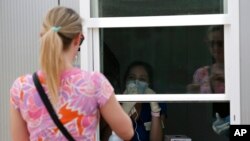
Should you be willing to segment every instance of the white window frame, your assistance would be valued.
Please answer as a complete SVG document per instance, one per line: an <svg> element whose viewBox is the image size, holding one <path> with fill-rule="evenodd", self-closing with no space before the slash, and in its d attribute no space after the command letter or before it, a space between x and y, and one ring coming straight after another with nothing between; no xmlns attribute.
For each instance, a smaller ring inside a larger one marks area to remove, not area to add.
<svg viewBox="0 0 250 141"><path fill-rule="evenodd" d="M225 0L224 5L225 10L226 10L224 14L212 14L190 15L162 16L155 16L121 17L108 17L92 18L90 15L90 10L91 5L90 0L80 0L80 14L84 20L84 33L86 39L82 46L81 53L81 68L86 70L93 71L100 71L101 64L100 59L100 42L99 29L108 28L135 27L159 27L182 26L191 26L214 25L224 25L224 31L225 53L224 51L225 59L225 94L200 94L202 95L194 94L160 94L144 95L142 98L141 95L115 95L119 101L139 101L143 102L148 101L155 101L178 102L207 102L230 101L230 112L231 124L240 124L240 74L239 39L239 0ZM99 0L93 0L96 5Z"/></svg>

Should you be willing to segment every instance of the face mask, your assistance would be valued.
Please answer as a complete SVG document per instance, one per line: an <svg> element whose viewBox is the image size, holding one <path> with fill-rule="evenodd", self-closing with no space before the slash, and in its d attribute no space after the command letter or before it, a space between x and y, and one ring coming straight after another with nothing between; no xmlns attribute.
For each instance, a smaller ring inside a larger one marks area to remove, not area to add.
<svg viewBox="0 0 250 141"><path fill-rule="evenodd" d="M148 87L148 83L146 82L145 82L138 80L129 80L127 83L127 88L136 88L138 92L138 93L143 94L144 93L146 88Z"/></svg>

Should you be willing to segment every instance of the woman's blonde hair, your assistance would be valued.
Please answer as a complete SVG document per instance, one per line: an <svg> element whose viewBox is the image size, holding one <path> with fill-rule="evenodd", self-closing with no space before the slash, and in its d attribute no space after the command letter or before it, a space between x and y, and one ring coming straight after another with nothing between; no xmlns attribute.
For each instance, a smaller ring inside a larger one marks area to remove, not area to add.
<svg viewBox="0 0 250 141"><path fill-rule="evenodd" d="M82 20L78 14L73 10L69 8L63 7L57 7L50 9L44 20L42 25L41 38L40 63L42 71L45 73L46 79L46 83L49 91L49 95L51 100L53 104L56 104L58 100L58 96L60 81L60 70L64 64L63 55L63 51L68 51L70 45L74 38L82 32Z"/></svg>

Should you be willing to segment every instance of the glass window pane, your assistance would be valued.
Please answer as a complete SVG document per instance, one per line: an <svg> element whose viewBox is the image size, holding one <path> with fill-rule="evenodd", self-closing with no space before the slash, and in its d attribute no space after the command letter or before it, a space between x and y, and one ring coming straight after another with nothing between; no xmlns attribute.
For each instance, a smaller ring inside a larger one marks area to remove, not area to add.
<svg viewBox="0 0 250 141"><path fill-rule="evenodd" d="M227 0L100 0L96 2L98 0L91 0L92 4L91 15L91 17L116 17L139 16L146 16L169 15L180 15L201 14L214 14L225 13L226 9L224 9Z"/></svg>
<svg viewBox="0 0 250 141"><path fill-rule="evenodd" d="M141 28L118 28L102 29L100 30L101 40L101 69L114 87L117 93L176 93L224 93L225 86L224 82L224 35L223 26L188 26L184 27L163 27Z"/></svg>
<svg viewBox="0 0 250 141"><path fill-rule="evenodd" d="M224 123L226 123L230 121L229 103L227 102L223 102L225 103L168 103L167 106L168 110L167 111L168 116L167 117L166 134L175 135L185 135L189 137L194 141L196 140L199 141L229 141L228 132L228 128L225 128L225 130L219 130L222 132L218 132L218 126ZM216 124L216 112L218 112L223 121L219 123L217 122ZM213 128L217 129L216 132ZM227 123L225 127L229 125Z"/></svg>
<svg viewBox="0 0 250 141"><path fill-rule="evenodd" d="M165 141L169 137L174 135L179 136L185 136L195 141L229 141L229 127L230 119L229 104L228 102L214 103L178 103L154 102L154 104L150 103L130 102L120 102L124 110L130 117L133 123L135 134L132 140L135 141L149 141L150 131L158 133L162 131L162 137ZM100 132L100 136L101 140L108 140L112 131L105 121L101 117ZM155 105L161 108L159 115L153 114L151 112L154 108L150 105ZM156 128L151 128L150 124L154 124ZM151 137L155 140L157 137ZM220 118L217 118L219 114ZM218 112L217 117L215 116Z"/></svg>

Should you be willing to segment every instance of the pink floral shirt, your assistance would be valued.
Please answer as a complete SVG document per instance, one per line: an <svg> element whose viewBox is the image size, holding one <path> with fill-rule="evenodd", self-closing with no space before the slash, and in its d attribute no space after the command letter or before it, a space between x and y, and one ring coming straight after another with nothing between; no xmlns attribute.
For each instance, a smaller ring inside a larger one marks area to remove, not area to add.
<svg viewBox="0 0 250 141"><path fill-rule="evenodd" d="M210 85L209 76L210 75L209 72L209 66L204 66L206 67L202 67L198 69L197 69L193 77L193 83L201 85L200 86L200 93L211 93L211 89Z"/></svg>
<svg viewBox="0 0 250 141"><path fill-rule="evenodd" d="M77 141L94 141L96 138L96 128L99 121L99 108L105 104L113 93L113 88L106 78L100 73L96 72L88 72L75 68L70 70L63 72L60 79L59 101L57 107L55 109L61 121L68 130ZM20 77L16 79L10 91L10 99L11 103L16 109L20 111L21 115L26 122L27 126L30 136L30 141L66 141L67 139L62 135L60 131L54 123L42 102L32 80L32 75L26 75ZM41 82L44 88L46 93L48 93L46 85L44 76L42 72L38 70L38 75Z"/></svg>

